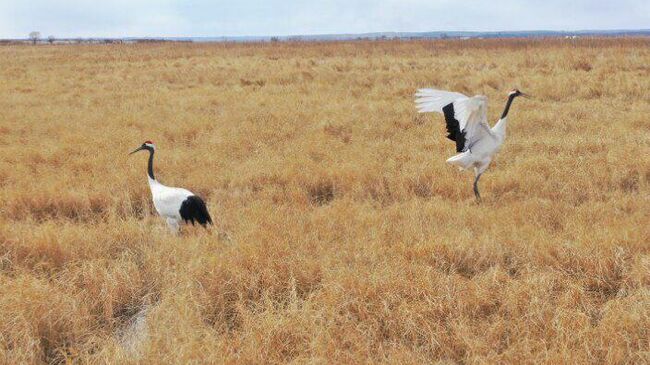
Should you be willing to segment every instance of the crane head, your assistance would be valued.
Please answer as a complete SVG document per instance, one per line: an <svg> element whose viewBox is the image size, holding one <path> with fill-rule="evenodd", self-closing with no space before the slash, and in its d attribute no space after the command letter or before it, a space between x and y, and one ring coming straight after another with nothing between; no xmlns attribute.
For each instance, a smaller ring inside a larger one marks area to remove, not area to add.
<svg viewBox="0 0 650 365"><path fill-rule="evenodd" d="M130 155L142 150L147 150L151 152L155 151L155 145L152 141L148 140L147 140L139 147L133 151L128 155Z"/></svg>
<svg viewBox="0 0 650 365"><path fill-rule="evenodd" d="M509 92L509 94L510 96L515 97L522 96L528 98L531 96L527 94L522 92L518 89L514 89Z"/></svg>

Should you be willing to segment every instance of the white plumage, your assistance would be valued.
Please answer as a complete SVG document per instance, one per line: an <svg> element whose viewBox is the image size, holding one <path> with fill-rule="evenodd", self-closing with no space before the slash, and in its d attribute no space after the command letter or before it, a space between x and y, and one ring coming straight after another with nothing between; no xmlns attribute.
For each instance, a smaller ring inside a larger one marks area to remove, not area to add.
<svg viewBox="0 0 650 365"><path fill-rule="evenodd" d="M159 215L165 219L170 229L175 232L179 229L182 218L180 214L180 208L183 202L187 200L187 198L194 195L193 193L186 189L166 186L160 183L156 180L148 177L149 184L152 195L154 206Z"/></svg>
<svg viewBox="0 0 650 365"><path fill-rule="evenodd" d="M514 98L527 95L517 90L510 92L506 105L501 117L494 127L490 127L487 120L487 97L482 95L468 97L460 93L431 89L420 89L416 94L416 106L419 112L436 112L443 113L445 117L449 139L456 142L456 150L460 153L448 159L447 162L457 166L463 170L473 168L475 173L474 188L476 198L480 200L480 194L478 190L478 179L489 166L495 154L499 152L506 136L507 114Z"/></svg>
<svg viewBox="0 0 650 365"><path fill-rule="evenodd" d="M466 96L460 93L426 88L428 89L419 89L416 93L416 106L419 112L438 112L443 113L442 108L456 100L467 98Z"/></svg>

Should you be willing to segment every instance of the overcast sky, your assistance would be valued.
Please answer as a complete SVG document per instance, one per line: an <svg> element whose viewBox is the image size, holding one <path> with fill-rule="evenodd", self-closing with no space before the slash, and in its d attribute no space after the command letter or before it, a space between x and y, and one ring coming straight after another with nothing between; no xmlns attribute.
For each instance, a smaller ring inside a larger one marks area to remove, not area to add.
<svg viewBox="0 0 650 365"><path fill-rule="evenodd" d="M393 0L325 0L321 1L273 0L216 0L103 0L98 1L80 0L0 0L0 38L25 38L30 31L40 31L43 36L75 37L170 36L277 35L378 32L383 31L436 31L443 30L458 31L539 30L622 29L650 29L650 0Z"/></svg>

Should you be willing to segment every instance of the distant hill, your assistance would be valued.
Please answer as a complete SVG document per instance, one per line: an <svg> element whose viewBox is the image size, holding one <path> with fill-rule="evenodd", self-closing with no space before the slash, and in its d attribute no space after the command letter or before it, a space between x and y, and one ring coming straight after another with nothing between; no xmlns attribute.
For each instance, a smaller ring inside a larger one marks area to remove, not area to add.
<svg viewBox="0 0 650 365"><path fill-rule="evenodd" d="M200 42L248 42L281 41L330 41L363 40L400 39L404 40L415 39L438 39L497 38L522 38L592 36L617 37L624 36L650 36L650 29L642 29L638 30L591 30L569 31L508 31L486 32L454 31L419 32L384 32L353 34L328 34L306 35L276 36L233 36L211 37L182 37L160 38L164 40L170 40Z"/></svg>
<svg viewBox="0 0 650 365"><path fill-rule="evenodd" d="M543 30L527 31L501 31L489 32L455 31L409 32L383 32L352 34L326 34L304 35L274 36L230 36L208 37L136 37L114 38L58 38L51 43L122 43L171 41L180 42L262 42L285 41L338 41L361 40L382 40L445 39L470 39L493 38L530 38L553 37L617 37L650 36L650 29L639 29L637 30L590 30L568 31L547 31ZM0 43L25 43L33 41L26 39L0 39ZM46 43L47 39L39 39L37 43Z"/></svg>

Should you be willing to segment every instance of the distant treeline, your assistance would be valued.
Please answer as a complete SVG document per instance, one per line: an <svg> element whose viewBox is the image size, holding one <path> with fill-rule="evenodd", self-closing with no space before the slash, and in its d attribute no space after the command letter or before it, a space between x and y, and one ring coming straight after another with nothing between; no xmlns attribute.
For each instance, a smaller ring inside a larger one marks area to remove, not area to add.
<svg viewBox="0 0 650 365"><path fill-rule="evenodd" d="M172 42L192 42L188 40L180 40L156 38L143 38L131 39L109 38L76 38L72 39L68 38L62 38L60 39L40 39L36 40L28 39L0 39L0 45L23 44L121 44L125 43L129 44L138 43L149 43Z"/></svg>
<svg viewBox="0 0 650 365"><path fill-rule="evenodd" d="M275 36L233 36L211 37L157 37L139 38L135 37L119 38L56 38L52 36L40 38L40 32L32 32L28 39L0 39L0 44L111 44L134 43L185 42L207 43L214 42L309 42L336 41L400 40L457 39L463 40L472 39L527 38L564 38L573 39L581 37L645 37L650 36L650 29L643 29L639 30L592 30L570 31L511 31L489 32L385 32L354 34L331 34L309 35Z"/></svg>

